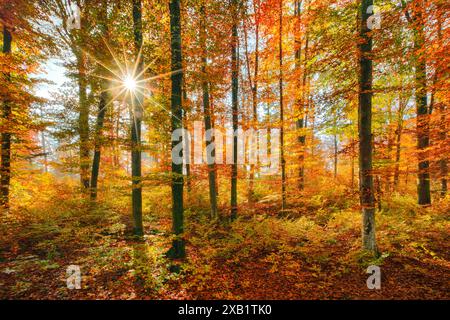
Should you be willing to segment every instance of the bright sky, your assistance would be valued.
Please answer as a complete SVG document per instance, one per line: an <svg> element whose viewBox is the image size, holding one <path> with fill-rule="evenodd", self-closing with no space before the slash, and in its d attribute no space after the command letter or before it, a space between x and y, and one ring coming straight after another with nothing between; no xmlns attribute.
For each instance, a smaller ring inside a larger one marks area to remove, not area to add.
<svg viewBox="0 0 450 320"><path fill-rule="evenodd" d="M41 76L39 74L37 78L49 80L54 83L43 83L39 85L36 91L36 95L40 97L48 99L51 98L51 92L57 92L59 89L68 79L65 75L66 69L62 65L62 61L59 59L49 59L42 67L44 72Z"/></svg>

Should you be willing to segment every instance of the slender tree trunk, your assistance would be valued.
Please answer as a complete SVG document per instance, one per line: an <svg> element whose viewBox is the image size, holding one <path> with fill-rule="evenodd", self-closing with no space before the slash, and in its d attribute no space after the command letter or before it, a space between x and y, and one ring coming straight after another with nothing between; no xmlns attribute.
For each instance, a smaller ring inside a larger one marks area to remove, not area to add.
<svg viewBox="0 0 450 320"><path fill-rule="evenodd" d="M203 98L204 120L206 135L207 165L208 163L209 192L210 202L211 218L217 218L217 201L215 159L215 148L209 149L214 146L214 136L212 133L212 124L210 104L207 69L207 59L206 36L206 15L204 3L200 8L201 14L201 36L200 36L202 52L202 88Z"/></svg>
<svg viewBox="0 0 450 320"><path fill-rule="evenodd" d="M440 141L441 158L439 161L440 174L441 186L441 192L440 190L441 197L445 197L447 192L447 177L448 173L447 160L447 153L446 151L448 143L447 142L447 134L446 105L441 102L439 103L440 123L439 137ZM443 45L442 40L442 11L439 11L437 19L438 21L437 33L438 39L438 43L440 47ZM436 79L442 76L443 71L439 64L435 70L435 75Z"/></svg>
<svg viewBox="0 0 450 320"><path fill-rule="evenodd" d="M441 181L441 196L445 198L447 191L447 179L448 173L447 158L447 154L445 150L448 148L447 139L447 131L446 108L445 104L441 103L440 108L440 121L441 123L440 128L441 128L439 136L440 136L442 150L442 157L439 162Z"/></svg>
<svg viewBox="0 0 450 320"><path fill-rule="evenodd" d="M215 124L216 118L214 112L214 101L213 96L209 90L210 103L211 123L211 128L214 129L215 129ZM215 184L216 198L220 197L219 196L219 185L218 168L217 163L214 164L215 180ZM210 87L210 82L208 82L208 87Z"/></svg>
<svg viewBox="0 0 450 320"><path fill-rule="evenodd" d="M310 102L308 103L308 107L310 114L310 121L311 125L310 136L311 134L310 141L310 150L311 158L314 158L315 152L315 145L314 147L315 141L314 137L315 125L315 110L314 105Z"/></svg>
<svg viewBox="0 0 450 320"><path fill-rule="evenodd" d="M115 120L114 136L115 140L113 143L114 161L114 165L116 168L120 168L121 164L120 157L121 159L120 150L120 146L118 142L118 141L120 134L120 112L118 112L116 122Z"/></svg>
<svg viewBox="0 0 450 320"><path fill-rule="evenodd" d="M394 189L398 191L399 180L400 168L401 146L401 140L403 128L403 113L404 107L401 98L399 98L399 107L397 119L397 126L395 134L396 134L395 149L395 158L394 179Z"/></svg>
<svg viewBox="0 0 450 320"><path fill-rule="evenodd" d="M280 151L281 169L282 201L282 210L284 210L286 206L286 171L285 166L286 166L284 154L284 116L283 93L283 48L282 44L283 26L283 1L281 0L279 2L279 90L280 98L279 96L280 110Z"/></svg>
<svg viewBox="0 0 450 320"><path fill-rule="evenodd" d="M372 114L372 59L371 55L372 51L372 40L368 32L370 31L367 25L367 21L370 15L367 12L369 6L373 5L373 0L361 0L360 13L360 35L361 41L358 46L359 52L359 65L360 69L359 82L359 147L360 185L360 193L362 209L362 242L363 248L374 255L378 255L375 236L375 218L374 191L372 169L372 134L371 130Z"/></svg>
<svg viewBox="0 0 450 320"><path fill-rule="evenodd" d="M181 27L180 0L171 0L169 5L170 9L171 54L171 69L172 73L171 78L172 85L171 94L171 110L172 116L171 118L172 132L182 128L182 85L183 81L182 62L182 50ZM183 237L184 228L183 215L184 208L183 205L183 190L184 182L182 168L182 164L175 163L174 159L172 159L172 203L173 231L175 235L175 239L173 240L172 247L168 254L172 258L184 258L186 254L185 249L185 243ZM172 141L172 149L179 143L183 141ZM180 140L184 139L181 135Z"/></svg>
<svg viewBox="0 0 450 320"><path fill-rule="evenodd" d="M259 1L254 1L255 23L255 48L254 69L253 80L251 75L250 64L248 53L247 42L247 30L244 24L245 37L246 55L248 77L251 89L252 97L252 113L253 111L252 126L256 134L258 126L257 106L258 104L258 83L259 61L259 25L260 5ZM255 170L255 164L251 162L250 167L249 186L248 195L248 199L251 204L254 200L254 192ZM259 166L259 156L258 151L259 139L256 135L256 166Z"/></svg>
<svg viewBox="0 0 450 320"><path fill-rule="evenodd" d="M309 41L307 32L305 32L305 43L303 65L302 79L299 83L300 91L296 101L299 119L296 122L296 127L299 132L298 140L300 148L299 161L299 177L298 186L299 190L303 190L305 182L305 164L306 142L306 135L304 131L307 125L307 116L309 105L309 93L307 88L308 76L307 69L308 51ZM302 40L298 35L296 39L295 66L296 70L300 70L301 62L301 46ZM302 2L301 0L297 0L295 4L295 14L297 17L297 28L296 32L299 33L301 25L301 10ZM307 6L306 1L304 6Z"/></svg>
<svg viewBox="0 0 450 320"><path fill-rule="evenodd" d="M396 131L396 149L395 159L394 180L394 190L398 190L399 179L400 169L401 146L402 125L398 124Z"/></svg>
<svg viewBox="0 0 450 320"><path fill-rule="evenodd" d="M392 104L390 101L388 104L388 117L387 140L388 138L387 145L387 156L390 162L392 158L394 143L395 138L391 125L393 123L392 108ZM389 193L391 190L391 181L392 173L390 169L386 172L384 179L385 177L385 191ZM380 180L380 188L381 190L381 185L382 183Z"/></svg>
<svg viewBox="0 0 450 320"><path fill-rule="evenodd" d="M9 191L10 187L11 165L11 132L10 134L12 112L11 105L7 98L3 101L2 112L2 119L6 126L6 130L1 133L1 181L0 186L1 190L0 199L0 206L5 208L9 208ZM3 54L10 55L11 53L12 36L10 32L6 26L3 26ZM5 74L6 81L10 81L10 73Z"/></svg>
<svg viewBox="0 0 450 320"><path fill-rule="evenodd" d="M139 237L144 235L142 219L142 186L141 163L141 126L143 111L143 97L140 93L136 92L136 96L131 97L132 103L131 132L131 148L132 188L132 207L134 226L134 234ZM142 78L143 62L143 58L138 55L142 47L143 42L142 29L142 5L141 0L133 0L133 22L134 40L136 55L136 64L137 62L136 74L139 75L138 81Z"/></svg>
<svg viewBox="0 0 450 320"><path fill-rule="evenodd" d="M338 144L337 133L335 132L333 136L334 138L334 176L335 180L337 178L337 174L338 158Z"/></svg>
<svg viewBox="0 0 450 320"><path fill-rule="evenodd" d="M426 61L421 52L425 42L425 37L422 16L423 5L420 1L417 4L417 12L415 16L413 25L414 31L415 68L415 91L416 109L417 117L416 122L418 157L418 184L417 188L418 194L418 203L421 205L431 205L430 182L428 152L427 150L429 146L429 111L427 106L426 75Z"/></svg>
<svg viewBox="0 0 450 320"><path fill-rule="evenodd" d="M305 114L304 102L302 98L304 95L304 80L301 84L300 79L301 53L301 47L302 43L301 38L299 35L301 26L301 9L302 1L298 0L295 3L296 28L295 49L295 68L297 72L298 76L298 86L302 88L301 90L297 89L297 94L298 96L296 100L298 116L298 120L296 122L296 127L299 132L298 139L300 149L299 154L299 177L298 186L299 190L304 190L304 167L305 149L305 145L306 137L303 131L304 130ZM306 71L304 67L303 74L306 75ZM306 49L305 52L305 63L307 58L306 55Z"/></svg>
<svg viewBox="0 0 450 320"><path fill-rule="evenodd" d="M231 166L231 219L234 220L237 216L237 175L238 143L237 131L238 129L238 75L239 77L238 68L238 34L237 30L238 8L238 0L231 0L232 11L233 17L231 47L231 57L232 79L232 116L233 138L233 162Z"/></svg>
<svg viewBox="0 0 450 320"><path fill-rule="evenodd" d="M94 141L94 154L91 175L91 181L90 185L91 195L90 193L91 200L96 200L97 197L98 179L100 168L101 153L102 141L102 134L108 101L107 84L107 80L102 80L102 85L101 87L103 91L100 95L96 125ZM102 2L101 23L102 31L104 38L108 37L107 16L107 1L103 0Z"/></svg>
<svg viewBox="0 0 450 320"><path fill-rule="evenodd" d="M187 192L189 193L191 190L191 178L190 151L191 149L189 144L190 140L186 137L184 137L184 149L186 153L184 157L186 160L185 166L186 168L186 178ZM183 129L188 130L187 104L188 99L187 98L187 93L185 80L184 78L183 85L183 103L182 101L183 107Z"/></svg>
<svg viewBox="0 0 450 320"><path fill-rule="evenodd" d="M107 103L107 97L108 95L106 91L101 93L100 99L98 107L98 112L96 124L96 128L94 146L94 153L92 169L90 186L91 190L91 200L96 200L97 196L98 179L100 167L101 152L102 140L102 133Z"/></svg>
<svg viewBox="0 0 450 320"><path fill-rule="evenodd" d="M303 72L302 87L304 88L302 94L302 108L303 116L301 124L298 125L303 131L307 128L308 120L308 115L311 111L313 119L312 121L311 140L311 149L312 147L311 156L315 155L313 151L314 129L314 109L313 111L310 104L309 87L309 79L307 67L308 54L309 50L309 39L308 32L306 32L305 37L304 59L303 64ZM300 137L300 141L303 146L302 150L300 171L303 188L306 179L305 174L305 167L306 145L306 134L304 131Z"/></svg>
<svg viewBox="0 0 450 320"><path fill-rule="evenodd" d="M81 49L77 52L78 74L79 104L79 111L78 128L80 140L79 144L80 158L80 177L81 185L84 190L88 190L89 186L89 161L90 163L89 154L89 108L87 96L86 64L86 60L85 53Z"/></svg>
<svg viewBox="0 0 450 320"><path fill-rule="evenodd" d="M355 170L354 166L355 162L355 140L352 136L352 140L351 142L352 146L351 157L351 185L352 191L355 185Z"/></svg>
<svg viewBox="0 0 450 320"><path fill-rule="evenodd" d="M271 118L270 105L271 104L267 103L266 114L267 132L267 137L266 135L267 143L267 153L268 159L271 159L272 152L271 143L271 126L272 128ZM270 161L267 165L270 167L271 165Z"/></svg>
<svg viewBox="0 0 450 320"><path fill-rule="evenodd" d="M48 161L47 150L45 134L45 129L44 129L40 131L42 143L42 149L44 156L44 172L47 173L48 173ZM40 111L40 115L42 119L44 118L43 107L41 104Z"/></svg>

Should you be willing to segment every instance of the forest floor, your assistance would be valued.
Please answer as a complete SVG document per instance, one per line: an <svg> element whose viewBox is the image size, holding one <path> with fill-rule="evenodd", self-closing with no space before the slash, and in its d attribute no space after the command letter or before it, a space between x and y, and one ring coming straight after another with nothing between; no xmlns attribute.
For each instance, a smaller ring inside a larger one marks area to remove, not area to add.
<svg viewBox="0 0 450 320"><path fill-rule="evenodd" d="M60 183L57 194L37 190L39 201L32 194L0 219L0 299L450 299L449 199L438 201L430 208L419 208L411 197L394 195L387 201L382 203L382 210L377 213L377 239L381 255L377 260L366 256L360 252L360 214L355 200L357 196L342 190L330 190L325 194L308 194L289 200L290 209L279 213L277 197L261 196L256 203L241 205L239 219L231 223L226 219L210 222L206 208L204 196L191 194L187 200L186 222L187 260L176 262L181 272L171 272L174 262L165 259L165 253L170 246L170 201L167 187L157 188L145 195L144 225L146 232L144 240L136 240L130 234L129 206L124 196L112 196L92 204L80 197L72 188ZM81 266L81 290L69 290L66 285L66 270L69 265ZM374 264L381 268L381 290L368 290L366 283L368 276L366 267Z"/></svg>

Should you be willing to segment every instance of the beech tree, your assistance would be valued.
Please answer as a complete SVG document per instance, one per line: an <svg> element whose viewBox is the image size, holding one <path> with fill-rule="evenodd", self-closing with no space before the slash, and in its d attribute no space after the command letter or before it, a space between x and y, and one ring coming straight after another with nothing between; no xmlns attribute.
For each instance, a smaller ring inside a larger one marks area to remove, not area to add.
<svg viewBox="0 0 450 320"><path fill-rule="evenodd" d="M210 150L211 147L214 146L214 135L212 132L213 127L212 123L211 114L209 90L207 67L206 26L206 15L204 2L201 4L200 11L200 19L201 23L200 38L200 45L202 49L202 58L201 56L202 64L201 70L202 76L201 82L202 88L203 107L204 115L204 122L205 130L207 134L206 139L206 150ZM211 152L207 152L208 177L209 181L209 191L211 214L212 219L217 217L217 202L216 179L215 154L215 148L213 148Z"/></svg>
<svg viewBox="0 0 450 320"><path fill-rule="evenodd" d="M369 6L373 6L373 0L361 0L360 5L360 17L359 26L360 30L359 55L359 106L358 110L359 126L359 160L360 182L360 194L362 210L362 238L363 248L376 256L377 250L375 235L375 215L374 192L372 166L372 87L372 71L373 67L372 54L372 37L369 30L367 21L371 14L368 11Z"/></svg>
<svg viewBox="0 0 450 320"><path fill-rule="evenodd" d="M144 96L137 90L130 103L132 104L131 115L131 145L132 189L132 207L134 222L134 234L138 236L142 236L144 232L143 230L142 217L142 194L141 151L141 127L143 111ZM144 65L143 58L140 54L143 45L142 24L142 4L141 0L133 0L133 28L134 36L136 72L137 78L135 81L138 82L143 78L142 72L143 74Z"/></svg>
<svg viewBox="0 0 450 320"><path fill-rule="evenodd" d="M238 158L238 138L236 133L238 129L238 92L239 84L238 79L239 75L238 66L238 20L239 4L238 0L231 0L232 25L231 34L231 72L232 76L231 80L232 92L232 118L233 138L232 149L233 157L233 162L231 165L231 219L235 219L237 216L238 207L237 202L237 184L238 166L237 162Z"/></svg>
<svg viewBox="0 0 450 320"><path fill-rule="evenodd" d="M182 82L183 84L182 58L181 27L180 0L170 0L170 23L171 45L171 69L172 73L171 78L172 87L171 92L171 118L172 132L182 128ZM173 258L184 258L186 254L185 249L185 243L183 238L184 226L184 222L183 213L184 209L183 202L183 191L184 181L182 169L182 163L178 164L172 158L172 208L173 230L175 237L173 241L171 250L169 252L169 256ZM180 134L179 141L172 140L172 150L178 143L182 142L183 137Z"/></svg>
<svg viewBox="0 0 450 320"><path fill-rule="evenodd" d="M8 129L2 132L1 137L1 184L0 205L4 207L9 207L9 190L10 186L11 166L11 134ZM4 25L3 28L3 47L2 51L4 54L11 55L12 37L11 33L8 27ZM10 121L12 113L10 102L7 98L2 101L2 122ZM10 81L10 73L6 72L4 75L6 81Z"/></svg>

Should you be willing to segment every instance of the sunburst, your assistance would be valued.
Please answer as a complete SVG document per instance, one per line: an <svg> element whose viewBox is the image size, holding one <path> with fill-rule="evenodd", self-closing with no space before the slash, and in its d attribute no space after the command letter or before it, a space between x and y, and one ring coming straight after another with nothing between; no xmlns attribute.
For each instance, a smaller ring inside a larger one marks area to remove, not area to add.
<svg viewBox="0 0 450 320"><path fill-rule="evenodd" d="M142 47L139 51L135 59L127 59L127 52L124 48L122 51L122 58L114 52L105 39L103 39L106 46L112 59L113 65L111 66L92 55L87 52L87 54L92 60L103 68L103 75L93 74L93 76L109 81L109 86L102 91L109 91L111 97L110 101L105 105L106 109L113 101L122 100L122 105L128 108L130 113L134 119L141 119L144 112L144 97L151 103L163 109L170 114L173 114L157 101L153 97L152 93L154 90L151 83L156 80L170 76L176 73L182 72L182 69L176 71L159 74L151 77L145 78L144 76L146 72L154 63L154 61L149 63L143 67L142 58L143 60Z"/></svg>

